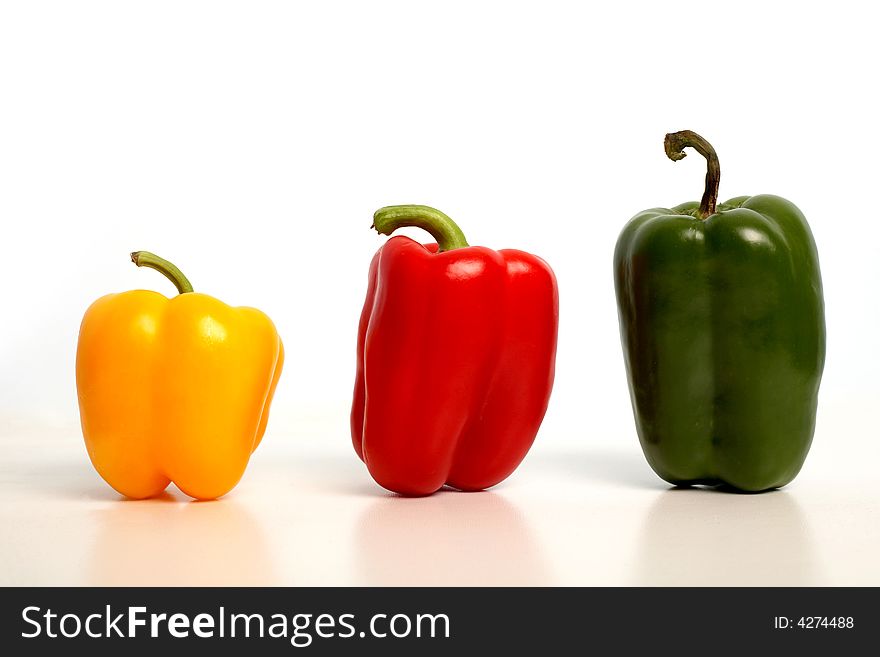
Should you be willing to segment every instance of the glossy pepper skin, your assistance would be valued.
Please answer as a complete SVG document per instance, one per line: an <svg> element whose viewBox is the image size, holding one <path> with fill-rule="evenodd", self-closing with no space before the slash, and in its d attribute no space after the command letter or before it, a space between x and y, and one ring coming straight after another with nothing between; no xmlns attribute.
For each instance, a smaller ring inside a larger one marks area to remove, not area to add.
<svg viewBox="0 0 880 657"><path fill-rule="evenodd" d="M357 371L350 425L355 450L377 483L391 491L410 496L428 495L446 485L465 491L483 490L507 478L524 458L534 440L548 405L554 376L559 296L553 272L541 258L519 251L468 247L463 235L448 216L425 206L394 206L377 211L373 226L384 235L402 226L417 225L431 232L440 244L423 245L403 236L392 237L376 254L370 267L368 289L358 331Z"/></svg>
<svg viewBox="0 0 880 657"><path fill-rule="evenodd" d="M214 298L194 292L185 277L172 264L146 252L132 253L134 263L160 270L176 284L181 294L170 299L153 291L139 290L107 295L94 302L83 317L78 343L76 374L82 429L89 456L98 473L120 494L136 499L157 496L173 481L185 494L197 499L213 499L228 493L242 477L251 455L265 433L269 408L283 365L283 345L271 320L257 309L231 307Z"/></svg>
<svg viewBox="0 0 880 657"><path fill-rule="evenodd" d="M754 492L780 487L790 482L800 470L812 442L825 350L824 308L818 257L812 234L804 216L792 203L773 195L734 198L716 207L719 169L714 149L697 134L687 131L666 136L666 151L671 159L682 159L684 146L692 146L708 158L707 188L702 202L644 211L627 223L618 240L614 260L621 337L637 431L647 460L658 475L674 485L723 484L736 490Z"/></svg>

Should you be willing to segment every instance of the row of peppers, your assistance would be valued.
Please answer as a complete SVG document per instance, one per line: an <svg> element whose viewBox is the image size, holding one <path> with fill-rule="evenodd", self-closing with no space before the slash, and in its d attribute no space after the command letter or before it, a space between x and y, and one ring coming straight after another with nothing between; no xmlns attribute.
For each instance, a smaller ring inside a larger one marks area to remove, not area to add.
<svg viewBox="0 0 880 657"><path fill-rule="evenodd" d="M740 491L763 491L788 484L800 470L812 441L825 349L823 298L816 246L804 216L792 203L773 195L740 197L718 204L719 162L712 145L691 130L666 135L665 151L675 161L691 146L707 159L706 190L700 202L640 212L623 228L614 253L620 331L636 427L645 456L658 475L674 485L723 485ZM448 216L425 205L384 207L375 213L373 227L384 236L409 225L427 230L437 243L423 245L404 236L391 237L373 257L358 332L356 377L351 415L353 447L379 485L406 496L428 495L445 486L468 491L490 488L510 475L529 452L547 409L554 378L558 317L557 283L549 264L528 252L469 246L462 231ZM161 271L181 293L172 299L143 289L101 297L87 310L80 329L76 373L82 428L92 465L115 490L131 498L155 497L172 482L196 499L217 499L235 487L266 430L270 404L284 363L284 346L271 320L257 309L231 307L194 289L173 264L149 252L135 252L133 263Z"/></svg>

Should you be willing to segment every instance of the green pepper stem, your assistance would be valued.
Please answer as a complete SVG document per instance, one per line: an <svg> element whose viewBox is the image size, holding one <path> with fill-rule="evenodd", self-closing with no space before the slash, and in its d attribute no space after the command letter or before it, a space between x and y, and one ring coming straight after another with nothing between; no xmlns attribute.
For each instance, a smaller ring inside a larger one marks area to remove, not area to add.
<svg viewBox="0 0 880 657"><path fill-rule="evenodd" d="M374 213L372 228L384 235L390 235L397 229L402 227L413 226L421 228L429 232L438 244L438 253L469 246L463 233L456 223L444 213L431 207L420 205L400 205L383 207Z"/></svg>
<svg viewBox="0 0 880 657"><path fill-rule="evenodd" d="M716 209L720 179L720 165L716 152L709 142L693 131L687 130L668 134L664 138L664 146L666 154L671 160L678 161L687 156L683 149L687 147L692 147L707 159L707 172L705 182L705 188L698 211L698 218L703 220L715 213Z"/></svg>
<svg viewBox="0 0 880 657"><path fill-rule="evenodd" d="M160 272L174 284L180 294L189 293L193 292L193 288L190 282L186 277L175 265L164 259L148 251L137 251L130 254L132 262L139 267L146 267L154 269Z"/></svg>

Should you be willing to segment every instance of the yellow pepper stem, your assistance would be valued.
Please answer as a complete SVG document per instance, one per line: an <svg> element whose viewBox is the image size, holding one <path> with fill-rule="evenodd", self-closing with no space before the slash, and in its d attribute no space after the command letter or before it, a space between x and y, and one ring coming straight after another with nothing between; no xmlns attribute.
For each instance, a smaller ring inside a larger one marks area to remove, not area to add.
<svg viewBox="0 0 880 657"><path fill-rule="evenodd" d="M189 293L193 292L193 288L190 282L182 272L172 263L148 251L137 251L130 254L132 262L139 267L148 267L156 270L160 272L174 284L180 294Z"/></svg>

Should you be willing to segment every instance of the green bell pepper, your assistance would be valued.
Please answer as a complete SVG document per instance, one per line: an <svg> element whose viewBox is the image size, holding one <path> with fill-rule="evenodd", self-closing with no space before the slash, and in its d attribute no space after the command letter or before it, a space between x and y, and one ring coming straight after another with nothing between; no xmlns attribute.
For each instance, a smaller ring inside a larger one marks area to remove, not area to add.
<svg viewBox="0 0 880 657"><path fill-rule="evenodd" d="M646 459L659 476L674 485L725 485L741 491L761 491L786 485L799 473L808 452L814 432L819 387L825 358L824 304L817 252L811 231L802 213L790 201L771 195L735 198L716 206L721 167L712 145L690 130L666 135L665 150L671 160L684 158L684 147L692 147L707 159L706 189L701 202L647 210L630 219L617 241L614 262L620 331L636 428Z"/></svg>

